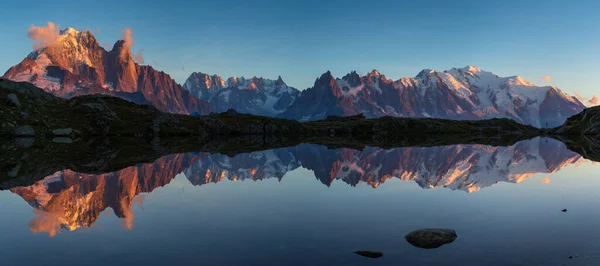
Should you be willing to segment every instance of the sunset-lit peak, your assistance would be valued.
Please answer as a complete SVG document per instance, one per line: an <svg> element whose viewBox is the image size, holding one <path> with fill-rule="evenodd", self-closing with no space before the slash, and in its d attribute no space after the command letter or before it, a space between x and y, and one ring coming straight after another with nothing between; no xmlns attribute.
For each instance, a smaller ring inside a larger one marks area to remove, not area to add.
<svg viewBox="0 0 600 266"><path fill-rule="evenodd" d="M461 69L461 70L470 72L475 73L483 71L481 69L477 67L472 65L469 65L465 67Z"/></svg>
<svg viewBox="0 0 600 266"><path fill-rule="evenodd" d="M374 69L366 75L371 76L379 76L381 75L379 71L376 69Z"/></svg>
<svg viewBox="0 0 600 266"><path fill-rule="evenodd" d="M527 86L532 87L536 85L524 79L523 77L519 76L510 76L512 77L508 77L508 84L511 85Z"/></svg>
<svg viewBox="0 0 600 266"><path fill-rule="evenodd" d="M250 175L253 176L256 174L257 170L256 168L249 168L245 170L249 171Z"/></svg>
<svg viewBox="0 0 600 266"><path fill-rule="evenodd" d="M60 31L60 34L63 35L75 35L81 32L81 31L75 29L71 27L69 27L65 28L66 29Z"/></svg>
<svg viewBox="0 0 600 266"><path fill-rule="evenodd" d="M257 86L253 80L252 83L251 81L247 88L249 90L256 90L257 88Z"/></svg>

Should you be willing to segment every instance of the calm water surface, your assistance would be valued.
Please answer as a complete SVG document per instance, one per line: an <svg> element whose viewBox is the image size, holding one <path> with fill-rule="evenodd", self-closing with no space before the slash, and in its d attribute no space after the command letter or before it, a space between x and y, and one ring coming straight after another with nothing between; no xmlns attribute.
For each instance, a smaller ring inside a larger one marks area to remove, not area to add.
<svg viewBox="0 0 600 266"><path fill-rule="evenodd" d="M506 147L470 145L384 149L377 148L329 150L323 146L304 144L298 146L237 155L231 158L220 154L196 153L169 155L149 164L142 164L104 175L79 174L65 169L28 187L19 187L0 192L0 240L2 265L600 265L600 167L567 149L561 142L540 138ZM429 227L455 229L459 235L456 241L436 249L420 249L409 244L403 237L410 231ZM359 249L377 250L386 254L378 259L365 258L352 253Z"/></svg>

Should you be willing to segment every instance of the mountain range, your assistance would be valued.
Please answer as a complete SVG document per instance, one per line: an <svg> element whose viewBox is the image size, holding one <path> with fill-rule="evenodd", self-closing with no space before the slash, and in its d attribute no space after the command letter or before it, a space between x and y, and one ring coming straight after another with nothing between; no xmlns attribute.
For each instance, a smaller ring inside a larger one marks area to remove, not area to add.
<svg viewBox="0 0 600 266"><path fill-rule="evenodd" d="M210 75L194 71L184 84L184 88L190 91L196 97L209 103L213 107L216 112L224 112L231 108L241 113L268 116L276 116L286 110L296 99L300 95L300 91L292 87L287 86L280 76L275 80L254 77L249 79L242 77L230 77L225 80L219 76L215 75Z"/></svg>
<svg viewBox="0 0 600 266"><path fill-rule="evenodd" d="M472 193L501 182L518 183L538 173L554 173L568 165L580 162L582 156L567 149L563 143L554 139L536 138L505 147L480 145L455 145L431 147L411 147L388 149L370 147L360 150L344 148L334 149L312 144L303 144L292 147L245 153L230 157L222 154L200 153L172 154L158 159L152 163L135 165L115 172L100 174L85 174L67 170L59 171L30 186L11 188L12 192L19 195L33 207L38 215L29 225L32 232L47 232L52 236L62 228L71 231L81 227L91 227L103 211L110 207L125 224L126 228L132 228L134 215L131 208L140 193L151 193L155 188L167 185L181 172L193 186L198 186L225 181L263 180L275 178L281 181L287 173L301 167L310 170L321 184L330 186L335 182L345 183L353 187L362 183L374 188L393 178L415 182L423 189L442 187Z"/></svg>
<svg viewBox="0 0 600 266"><path fill-rule="evenodd" d="M72 28L61 30L59 38L53 44L34 51L27 56L23 61L9 69L2 77L15 81L24 81L29 82L57 96L68 98L81 95L102 93L120 97L136 103L153 105L162 111L174 113L187 114L194 112L202 114L208 114L214 110L208 103L195 97L172 79L169 75L150 66L143 66L136 63L124 40L117 41L109 52L104 49L90 31L79 31Z"/></svg>
<svg viewBox="0 0 600 266"><path fill-rule="evenodd" d="M79 95L100 93L114 95L140 104L152 104L162 111L175 113L203 115L233 109L241 113L288 118L302 121L319 120L331 115L348 116L362 113L368 118L386 116L470 120L494 118L510 118L520 123L541 127L556 127L565 122L567 118L584 110L586 106L576 98L553 86L538 86L518 76L501 77L473 66L440 71L424 69L417 76L392 80L375 70L362 76L354 71L336 79L329 70L316 79L313 87L300 91L287 85L280 76L276 79L233 77L228 78L196 72L192 73L182 86L165 73L135 62L126 41L118 40L109 52L101 47L91 32L68 28L61 31L55 43L32 52L23 61L9 69L2 77L10 80L30 82L60 97L71 97Z"/></svg>
<svg viewBox="0 0 600 266"><path fill-rule="evenodd" d="M327 72L316 80L313 87L303 91L301 96L281 115L286 118L297 119L302 121L322 119L330 115L347 116L362 113L369 117L389 116L427 118L440 118L464 120L471 120L495 118L508 118L520 123L540 127L555 127L561 125L567 118L582 111L585 107L579 100L552 86L539 87L518 76L508 77L501 77L473 66L462 68L454 68L446 71L422 70L416 77L404 78L394 81L374 70L362 77L356 72L352 72L341 78L334 78L331 72Z"/></svg>

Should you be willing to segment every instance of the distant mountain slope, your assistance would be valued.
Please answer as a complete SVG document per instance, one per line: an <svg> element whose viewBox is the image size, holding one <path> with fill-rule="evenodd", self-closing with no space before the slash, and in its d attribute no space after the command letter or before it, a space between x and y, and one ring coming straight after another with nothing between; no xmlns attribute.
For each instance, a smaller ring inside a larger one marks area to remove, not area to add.
<svg viewBox="0 0 600 266"><path fill-rule="evenodd" d="M396 81L390 80L375 70L362 77L354 71L341 78L334 78L331 72L327 72L317 79L313 87L303 91L299 98L280 116L305 121L322 119L330 115L346 116L363 113L368 117L390 116L409 117L428 117L454 119L468 119L509 118L521 123L541 127L552 127L560 125L569 117L582 111L585 107L580 101L555 87L549 86L539 87L519 76L501 77L472 66L462 68L454 68L443 72L427 69L421 71L415 78L402 78Z"/></svg>
<svg viewBox="0 0 600 266"><path fill-rule="evenodd" d="M56 42L49 46L37 50L28 55L22 62L10 68L2 77L15 81L23 81L30 82L46 91L58 96L68 98L79 95L102 93L117 96L138 103L151 103L162 111L175 113L188 114L194 112L202 114L208 114L213 110L208 103L195 98L172 79L168 74L156 70L150 66L142 66L134 62L133 58L128 48L124 47L124 40L117 41L110 52L103 49L90 31L80 31L70 28L61 31Z"/></svg>
<svg viewBox="0 0 600 266"><path fill-rule="evenodd" d="M274 116L286 110L295 100L300 95L300 91L292 87L287 86L280 76L277 80L272 80L254 77L250 79L231 77L226 80L219 76L195 72L184 82L184 87L199 99L209 102L216 112L223 112L229 109L233 109L241 113L269 116Z"/></svg>

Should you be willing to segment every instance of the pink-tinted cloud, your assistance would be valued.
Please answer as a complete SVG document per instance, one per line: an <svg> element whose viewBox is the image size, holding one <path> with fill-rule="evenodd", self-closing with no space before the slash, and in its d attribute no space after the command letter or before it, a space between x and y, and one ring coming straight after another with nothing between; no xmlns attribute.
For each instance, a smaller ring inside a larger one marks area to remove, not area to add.
<svg viewBox="0 0 600 266"><path fill-rule="evenodd" d="M123 47L120 53L120 58L125 61L128 57L130 52L131 47L132 47L134 42L133 37L133 32L131 28L127 28L122 31L122 36L121 40L124 40Z"/></svg>
<svg viewBox="0 0 600 266"><path fill-rule="evenodd" d="M123 199L119 202L123 212L124 218L120 219L123 221L123 226L128 230L133 230L134 224L134 214L131 209L131 205L127 200Z"/></svg>
<svg viewBox="0 0 600 266"><path fill-rule="evenodd" d="M104 44L105 48L110 50L111 48L111 46L109 42L105 42Z"/></svg>
<svg viewBox="0 0 600 266"><path fill-rule="evenodd" d="M144 49L140 49L137 54L135 54L133 58L135 59L133 60L140 64L144 64L144 62L143 53Z"/></svg>
<svg viewBox="0 0 600 266"><path fill-rule="evenodd" d="M27 33L28 37L34 41L34 49L36 50L53 45L57 40L60 35L59 25L57 25L52 22L48 22L46 26L42 26L38 27L33 25L29 28Z"/></svg>
<svg viewBox="0 0 600 266"><path fill-rule="evenodd" d="M549 85L551 82L551 78L552 80L551 76L547 75L549 76L545 76L541 78Z"/></svg>
<svg viewBox="0 0 600 266"><path fill-rule="evenodd" d="M574 92L575 97L581 102L585 102L585 97L584 99L583 95L579 94L578 92Z"/></svg>
<svg viewBox="0 0 600 266"><path fill-rule="evenodd" d="M137 62L137 63L144 64L143 49L140 49L137 54L135 54L131 53L131 48L134 44L133 32L131 28L127 28L122 31L122 38L120 38L124 41L122 50L121 51L120 56L122 60L126 60L129 56L129 54L132 54L133 60Z"/></svg>
<svg viewBox="0 0 600 266"><path fill-rule="evenodd" d="M48 212L36 209L34 212L36 216L33 220L30 221L29 226L30 231L34 233L46 232L51 237L56 236L60 232L61 226L60 217L57 213Z"/></svg>
<svg viewBox="0 0 600 266"><path fill-rule="evenodd" d="M592 106L597 105L600 103L600 99L597 95L593 95L592 98L589 98L584 96L577 92L574 92L575 97L581 102L589 106Z"/></svg>
<svg viewBox="0 0 600 266"><path fill-rule="evenodd" d="M596 95L595 94L592 98L592 99L589 100L589 103L592 105L598 105L598 104L600 100L598 96Z"/></svg>
<svg viewBox="0 0 600 266"><path fill-rule="evenodd" d="M101 32L100 28L97 28L96 31L97 34L100 34Z"/></svg>

